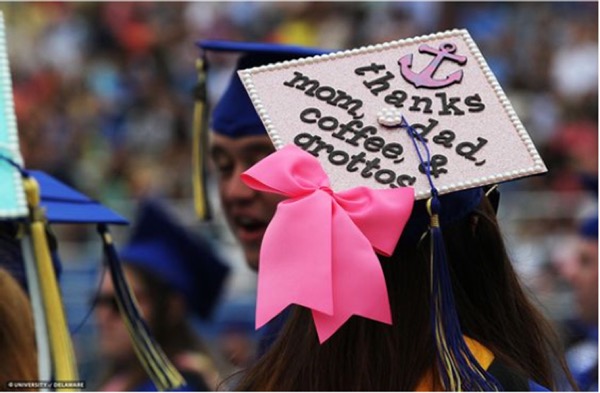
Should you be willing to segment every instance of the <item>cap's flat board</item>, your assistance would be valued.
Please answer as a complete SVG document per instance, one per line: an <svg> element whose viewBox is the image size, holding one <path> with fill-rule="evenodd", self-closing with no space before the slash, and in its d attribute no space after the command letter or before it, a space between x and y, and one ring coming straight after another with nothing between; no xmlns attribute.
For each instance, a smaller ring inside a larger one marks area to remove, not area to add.
<svg viewBox="0 0 600 393"><path fill-rule="evenodd" d="M370 46L362 48L263 66L239 71L240 77L276 148L295 143L318 157L329 176L334 191L359 186L382 188L412 185L419 200L430 195L430 187L425 175L419 170L420 162L413 143L405 129L385 127L377 118L383 109L398 111L425 138L432 157L435 187L442 193L505 181L547 171L529 136L479 50L465 29L446 32Z"/></svg>
<svg viewBox="0 0 600 393"><path fill-rule="evenodd" d="M3 14L0 11L0 155L10 159L19 165L23 166L23 161L21 156L19 147L17 129L12 90L12 86L7 53L5 30ZM4 159L0 159L0 219L10 219L27 216L27 209L21 175L18 170Z"/></svg>

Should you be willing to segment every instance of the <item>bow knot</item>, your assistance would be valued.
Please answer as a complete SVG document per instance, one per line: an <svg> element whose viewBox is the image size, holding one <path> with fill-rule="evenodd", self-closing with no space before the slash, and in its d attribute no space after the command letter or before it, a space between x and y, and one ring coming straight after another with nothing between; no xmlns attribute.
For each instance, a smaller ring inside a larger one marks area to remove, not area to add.
<svg viewBox="0 0 600 393"><path fill-rule="evenodd" d="M334 197L334 193L332 189L328 186L321 186L317 189L324 192L328 194L333 197Z"/></svg>
<svg viewBox="0 0 600 393"><path fill-rule="evenodd" d="M410 215L414 201L413 188L400 188L376 190L365 187L359 187L337 193L330 188L328 178L316 157L291 144L265 158L244 173L241 178L248 186L256 190L280 194L289 198L278 205L276 212L265 232L261 247L258 281L256 327L261 327L291 304L297 304L311 309L320 342L324 342L354 314L385 323L391 324L391 315L384 275L375 251L385 255L391 255Z"/></svg>

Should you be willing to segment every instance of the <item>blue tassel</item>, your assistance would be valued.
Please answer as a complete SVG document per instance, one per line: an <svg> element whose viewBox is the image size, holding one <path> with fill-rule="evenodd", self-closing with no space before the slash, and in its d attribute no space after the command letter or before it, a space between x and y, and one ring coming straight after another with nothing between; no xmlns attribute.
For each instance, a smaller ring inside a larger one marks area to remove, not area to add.
<svg viewBox="0 0 600 393"><path fill-rule="evenodd" d="M98 225L98 231L101 236L108 266L115 290L118 306L131 338L133 346L139 359L147 373L159 390L172 390L182 387L186 382L164 353L152 336L148 327L140 313L129 286L127 282L110 234L105 225Z"/></svg>
<svg viewBox="0 0 600 393"><path fill-rule="evenodd" d="M430 229L431 241L431 257L430 262L431 280L430 284L431 292L431 302L430 306L432 326L434 330L438 369L444 389L448 391L497 391L502 390L499 383L481 367L469 349L462 334L453 296L451 280L447 261L443 236L439 223L440 204L436 189L432 189L432 196L428 202L428 209L431 219Z"/></svg>
<svg viewBox="0 0 600 393"><path fill-rule="evenodd" d="M437 364L442 384L446 391L498 391L503 389L496 379L484 370L472 354L462 334L453 296L451 279L448 266L443 235L440 227L439 216L441 206L431 174L431 157L427 144L422 136L403 117L400 127L406 129L421 163L425 169L425 173L430 186L432 197L428 200L427 207L430 218L431 253L430 258L430 289L431 293L430 304L430 316L436 349Z"/></svg>

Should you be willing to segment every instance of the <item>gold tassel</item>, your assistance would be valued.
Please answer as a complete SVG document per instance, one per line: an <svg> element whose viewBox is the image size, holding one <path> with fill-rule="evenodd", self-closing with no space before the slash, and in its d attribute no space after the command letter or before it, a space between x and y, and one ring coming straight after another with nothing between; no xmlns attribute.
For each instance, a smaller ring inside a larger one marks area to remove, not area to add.
<svg viewBox="0 0 600 393"><path fill-rule="evenodd" d="M49 336L51 357L53 363L54 377L55 381L78 381L79 379L76 365L75 356L67 325L64 309L48 246L45 229L45 219L44 212L40 206L40 192L38 183L33 177L24 178L24 187L29 208L31 221L30 228L40 285L42 299L45 310L46 322ZM75 391L72 389L64 389L58 388L57 391Z"/></svg>
<svg viewBox="0 0 600 393"><path fill-rule="evenodd" d="M194 91L195 99L193 122L193 143L192 152L194 205L197 216L202 220L207 220L211 218L211 213L208 198L206 186L207 154L208 144L208 136L206 130L206 123L208 116L207 110L206 87L206 79L205 64L203 59L197 59L196 63L196 67L198 74L198 82Z"/></svg>
<svg viewBox="0 0 600 393"><path fill-rule="evenodd" d="M186 383L183 377L164 353L159 345L152 337L145 323L142 319L136 299L127 282L117 258L111 234L102 226L98 228L102 237L113 283L117 294L116 298L119 309L127 329L137 356L149 376L160 391L178 389Z"/></svg>

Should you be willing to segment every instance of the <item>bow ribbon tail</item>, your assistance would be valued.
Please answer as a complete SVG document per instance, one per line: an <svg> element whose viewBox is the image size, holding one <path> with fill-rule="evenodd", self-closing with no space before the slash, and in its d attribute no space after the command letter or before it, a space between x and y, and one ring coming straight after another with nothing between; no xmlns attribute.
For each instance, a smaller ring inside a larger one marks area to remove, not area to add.
<svg viewBox="0 0 600 393"><path fill-rule="evenodd" d="M334 315L327 315L313 310L313 316L320 342L324 342L333 334L353 315L357 315L384 323L391 324L391 314L386 284L381 265L369 241L340 206L334 202L333 213L333 281Z"/></svg>
<svg viewBox="0 0 600 393"><path fill-rule="evenodd" d="M324 192L317 191L306 196L282 202L278 205L277 210L266 231L261 244L257 299L256 328L260 328L291 304L297 304L327 315L333 314L334 309L333 300L332 267L331 261L332 249L331 229L332 225L332 198Z"/></svg>

